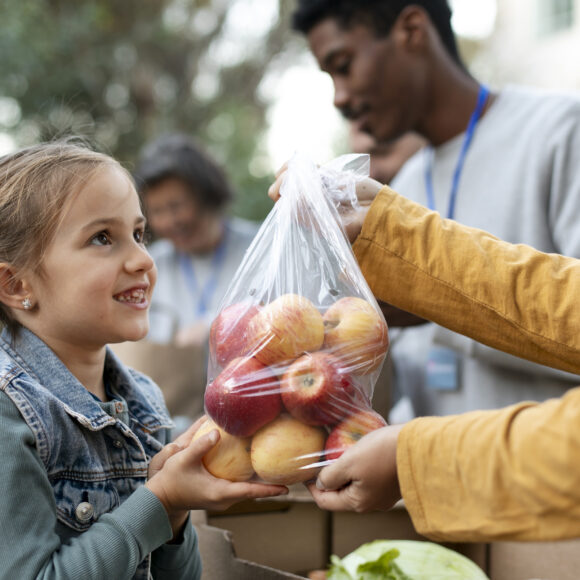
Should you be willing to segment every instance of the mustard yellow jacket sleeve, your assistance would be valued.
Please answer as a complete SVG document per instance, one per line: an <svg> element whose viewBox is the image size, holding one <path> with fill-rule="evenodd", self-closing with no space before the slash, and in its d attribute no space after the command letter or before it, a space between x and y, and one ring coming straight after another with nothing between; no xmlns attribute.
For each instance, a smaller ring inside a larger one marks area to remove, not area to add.
<svg viewBox="0 0 580 580"><path fill-rule="evenodd" d="M371 207L353 250L376 297L482 342L515 355L575 373L580 373L580 260L539 252L526 245L511 245L477 229L465 227L383 188ZM417 530L437 540L487 540L500 539L545 540L580 536L580 389L572 389L566 396L540 404L524 403L495 411L478 411L452 417L422 418L411 421L400 432L397 450L398 470L404 500Z"/></svg>

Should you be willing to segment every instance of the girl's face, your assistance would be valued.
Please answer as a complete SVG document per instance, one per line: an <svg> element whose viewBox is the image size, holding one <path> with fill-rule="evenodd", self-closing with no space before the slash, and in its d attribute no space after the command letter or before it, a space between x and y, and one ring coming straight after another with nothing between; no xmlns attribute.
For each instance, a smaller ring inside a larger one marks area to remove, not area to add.
<svg viewBox="0 0 580 580"><path fill-rule="evenodd" d="M48 249L42 264L42 272L30 274L30 293L36 305L25 324L58 353L67 348L92 350L102 348L105 344L140 339L148 333L148 309L157 274L153 261L144 246L145 219L141 211L138 196L130 180L118 167L106 166L95 174L66 209L63 221Z"/></svg>

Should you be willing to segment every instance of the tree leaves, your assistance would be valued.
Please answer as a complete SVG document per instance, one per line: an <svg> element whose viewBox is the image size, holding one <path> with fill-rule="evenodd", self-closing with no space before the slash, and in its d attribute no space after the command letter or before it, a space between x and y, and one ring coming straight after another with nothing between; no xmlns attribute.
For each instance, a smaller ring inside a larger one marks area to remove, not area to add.
<svg viewBox="0 0 580 580"><path fill-rule="evenodd" d="M265 72L275 58L292 45L294 35L289 29L289 1L279 0L279 14L251 51L240 44L234 64L219 59L217 48L225 41L236 42L227 14L238 3L237 10L252 10L252 3L247 1L227 2L220 0L74 0L3 0L1 10L3 33L0 38L0 133L8 133L19 147L67 134L82 134L98 148L114 156L131 169L139 150L146 142L165 132L182 131L193 135L203 143L225 168L239 195L233 210L236 214L253 219L263 219L271 205L265 193L272 177L251 175L250 168L257 155L262 155L267 105L257 97L258 88ZM19 107L19 115L2 115L2 102L5 107ZM256 12L248 15L255 20L261 16Z"/></svg>

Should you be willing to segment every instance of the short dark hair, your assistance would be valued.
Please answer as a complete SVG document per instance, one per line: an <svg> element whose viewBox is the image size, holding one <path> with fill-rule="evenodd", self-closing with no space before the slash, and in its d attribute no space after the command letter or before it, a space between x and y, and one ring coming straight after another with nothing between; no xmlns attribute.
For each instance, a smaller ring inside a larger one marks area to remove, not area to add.
<svg viewBox="0 0 580 580"><path fill-rule="evenodd" d="M456 62L461 63L456 41L451 25L451 10L446 0L297 0L297 7L293 13L292 24L294 29L306 35L310 32L312 28L326 18L334 18L341 27L347 29L356 24L364 24L373 29L378 36L387 36L402 10L408 6L414 5L422 7L428 14L448 52Z"/></svg>
<svg viewBox="0 0 580 580"><path fill-rule="evenodd" d="M193 196L206 208L219 209L223 207L233 199L233 191L224 172L202 147L190 136L177 133L162 136L152 142L144 148L138 160L133 176L137 190L142 197L146 194L148 189L155 186L168 179L178 179L185 183Z"/></svg>

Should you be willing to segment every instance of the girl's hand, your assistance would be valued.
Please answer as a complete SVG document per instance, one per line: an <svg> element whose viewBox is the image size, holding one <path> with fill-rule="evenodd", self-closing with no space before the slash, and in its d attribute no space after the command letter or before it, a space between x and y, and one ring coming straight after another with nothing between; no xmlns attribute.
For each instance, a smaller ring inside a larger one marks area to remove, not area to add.
<svg viewBox="0 0 580 580"><path fill-rule="evenodd" d="M163 450L152 459L150 469L150 478L146 485L161 501L167 512L175 535L180 531L190 509L223 510L242 500L276 496L288 493L288 489L283 486L244 482L232 482L214 477L205 468L201 459L219 441L219 432L214 430L192 442L193 435L201 423L197 421L193 426L172 443L168 444Z"/></svg>
<svg viewBox="0 0 580 580"><path fill-rule="evenodd" d="M361 230L364 220L372 202L383 185L370 177L365 179L358 181L356 185L356 192L359 203L359 207L355 208L350 205L344 205L338 208L342 223L348 238L351 243L355 241ZM268 191L268 195L273 201L277 201L280 197L280 189L284 179L287 169L287 163L280 168L276 174L276 180L270 187Z"/></svg>
<svg viewBox="0 0 580 580"><path fill-rule="evenodd" d="M152 457L148 469L148 480L161 470L167 460L176 453L186 448L192 440L194 435L204 421L204 417L202 416L195 421L191 426L172 442L164 446L162 450Z"/></svg>

